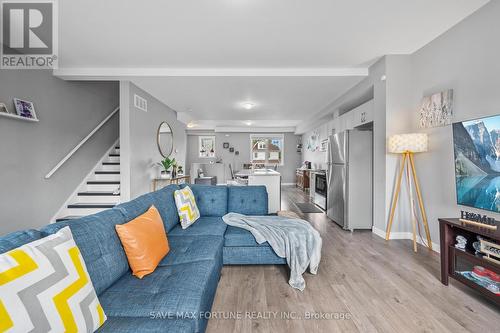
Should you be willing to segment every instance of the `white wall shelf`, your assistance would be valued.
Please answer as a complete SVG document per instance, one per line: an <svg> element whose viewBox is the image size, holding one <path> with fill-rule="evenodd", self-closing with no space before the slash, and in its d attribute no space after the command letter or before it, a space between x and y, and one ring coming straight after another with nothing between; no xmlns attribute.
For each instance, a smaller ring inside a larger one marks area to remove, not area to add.
<svg viewBox="0 0 500 333"><path fill-rule="evenodd" d="M5 113L0 113L0 116L2 116L10 118L22 120L27 121L33 122L37 122L40 120L36 119L28 118L20 116L15 114Z"/></svg>

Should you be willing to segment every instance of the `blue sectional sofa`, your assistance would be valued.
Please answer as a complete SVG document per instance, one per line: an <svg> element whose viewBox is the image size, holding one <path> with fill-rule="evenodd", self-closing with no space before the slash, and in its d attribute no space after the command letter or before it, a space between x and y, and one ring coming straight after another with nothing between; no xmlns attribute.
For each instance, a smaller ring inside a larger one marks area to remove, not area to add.
<svg viewBox="0 0 500 333"><path fill-rule="evenodd" d="M250 215L266 215L268 211L268 200L265 186L236 187L191 185L202 217L185 231L181 228L173 196L174 191L180 188L176 185L171 185L158 191L150 193L102 212L74 220L50 224L39 230L18 231L0 238L0 254L53 233L66 226L70 226L76 243L79 247L97 294L108 319L98 332L204 332L206 327L221 271L223 265L244 264L286 264L285 259L278 257L266 242L259 245L248 231L226 225L221 217L230 211ZM151 205L155 205L161 214L168 236L171 251L161 262L155 272L140 280L132 276L125 253L115 230L115 225L125 223L144 213Z"/></svg>

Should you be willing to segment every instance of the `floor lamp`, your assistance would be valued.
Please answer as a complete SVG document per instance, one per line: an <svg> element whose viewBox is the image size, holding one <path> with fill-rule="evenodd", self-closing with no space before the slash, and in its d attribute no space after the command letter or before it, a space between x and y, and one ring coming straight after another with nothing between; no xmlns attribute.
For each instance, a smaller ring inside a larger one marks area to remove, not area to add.
<svg viewBox="0 0 500 333"><path fill-rule="evenodd" d="M414 184L420 210L427 240L427 247L432 250L432 243L426 214L423 202L419 183L415 167L414 158L413 154L428 151L428 138L426 133L413 133L409 134L394 135L389 138L388 148L389 152L402 155L402 160L399 172L397 176L395 192L390 213L390 217L386 232L386 240L390 240L390 235L396 208L400 194L403 173L406 168L408 189L410 200L410 206L412 219L413 239L413 243L414 251L417 252L417 248L416 235L418 223L416 216L412 185L412 179Z"/></svg>

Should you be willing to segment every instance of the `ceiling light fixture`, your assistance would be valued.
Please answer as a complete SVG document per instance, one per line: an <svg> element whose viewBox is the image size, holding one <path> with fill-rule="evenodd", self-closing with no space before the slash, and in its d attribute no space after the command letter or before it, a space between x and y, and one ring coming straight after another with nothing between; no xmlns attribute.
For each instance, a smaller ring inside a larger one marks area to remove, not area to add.
<svg viewBox="0 0 500 333"><path fill-rule="evenodd" d="M188 128L192 128L196 126L196 124L192 122L189 122L187 125Z"/></svg>
<svg viewBox="0 0 500 333"><path fill-rule="evenodd" d="M248 126L251 126L252 124L252 122L251 121L247 121L244 123Z"/></svg>
<svg viewBox="0 0 500 333"><path fill-rule="evenodd" d="M250 102L246 102L242 104L243 108L247 110L250 110L254 108L255 106L256 105Z"/></svg>

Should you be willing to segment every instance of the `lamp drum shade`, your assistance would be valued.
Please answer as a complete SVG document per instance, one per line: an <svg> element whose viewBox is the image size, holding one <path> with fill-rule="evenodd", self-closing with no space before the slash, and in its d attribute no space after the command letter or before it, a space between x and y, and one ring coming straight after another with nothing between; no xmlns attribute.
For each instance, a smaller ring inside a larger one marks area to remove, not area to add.
<svg viewBox="0 0 500 333"><path fill-rule="evenodd" d="M425 152L428 150L428 135L425 133L412 133L408 134L404 134L394 135L390 136L388 143L388 151L391 153L401 153L410 152L414 153Z"/></svg>

